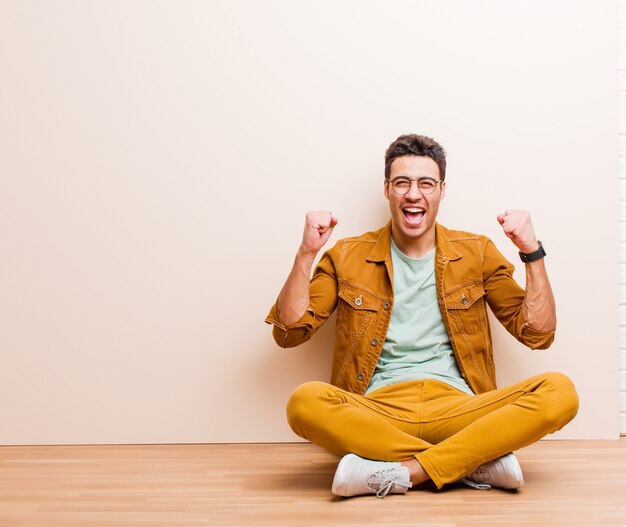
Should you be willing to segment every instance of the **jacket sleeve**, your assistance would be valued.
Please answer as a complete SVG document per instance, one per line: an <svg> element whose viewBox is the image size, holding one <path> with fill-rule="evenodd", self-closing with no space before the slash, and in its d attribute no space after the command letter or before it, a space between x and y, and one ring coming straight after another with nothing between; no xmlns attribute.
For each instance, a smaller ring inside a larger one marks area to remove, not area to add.
<svg viewBox="0 0 626 527"><path fill-rule="evenodd" d="M288 326L284 325L280 319L277 303L274 304L265 320L269 324L273 324L273 337L277 344L284 348L294 347L307 341L323 325L333 312L337 305L338 292L336 266L336 255L340 252L339 243L324 254L315 269L310 284L309 294L310 298L308 306L302 318L297 322Z"/></svg>
<svg viewBox="0 0 626 527"><path fill-rule="evenodd" d="M522 313L522 306L525 295L525 291L517 283L513 277L514 266L500 253L491 240L486 237L483 241L484 253L483 258L483 282L487 301L493 313L511 335L531 349L546 349L554 342L555 331L545 332L534 330L525 319Z"/></svg>

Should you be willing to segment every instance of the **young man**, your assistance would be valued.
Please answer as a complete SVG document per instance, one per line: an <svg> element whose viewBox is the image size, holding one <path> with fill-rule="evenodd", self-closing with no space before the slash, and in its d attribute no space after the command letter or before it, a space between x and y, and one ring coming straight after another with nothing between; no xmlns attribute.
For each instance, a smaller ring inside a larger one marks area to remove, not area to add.
<svg viewBox="0 0 626 527"><path fill-rule="evenodd" d="M324 254L310 280L313 262L339 220L330 212L307 212L303 239L290 274L266 321L274 325L273 336L281 347L293 347L309 339L337 308L331 383L308 382L295 389L287 405L288 421L295 433L342 457L331 490L337 495L404 493L410 488L431 479L437 487L460 480L476 488L520 488L523 476L513 452L566 425L577 414L578 398L570 379L559 373L541 374L506 388L497 389L486 305L511 334L531 349L545 349L553 342L556 323L555 304L543 259L546 253L536 238L529 213L509 210L496 217L507 237L516 245L526 269L525 291L512 278L513 269L487 237L448 229L435 222L445 192L446 159L444 150L436 141L420 135L403 135L386 150L384 192L389 204L392 220L382 229L342 240Z"/></svg>

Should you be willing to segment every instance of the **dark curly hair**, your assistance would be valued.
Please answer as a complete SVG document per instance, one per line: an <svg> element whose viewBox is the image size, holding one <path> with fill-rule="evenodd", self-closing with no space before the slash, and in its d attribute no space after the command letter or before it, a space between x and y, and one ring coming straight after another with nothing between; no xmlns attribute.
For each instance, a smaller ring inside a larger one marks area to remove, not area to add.
<svg viewBox="0 0 626 527"><path fill-rule="evenodd" d="M389 180L390 174L390 168L392 163L396 158L409 155L430 157L438 165L441 181L445 181L446 163L446 153L442 146L433 139L425 136L414 134L402 135L395 140L388 148L385 153L385 178Z"/></svg>

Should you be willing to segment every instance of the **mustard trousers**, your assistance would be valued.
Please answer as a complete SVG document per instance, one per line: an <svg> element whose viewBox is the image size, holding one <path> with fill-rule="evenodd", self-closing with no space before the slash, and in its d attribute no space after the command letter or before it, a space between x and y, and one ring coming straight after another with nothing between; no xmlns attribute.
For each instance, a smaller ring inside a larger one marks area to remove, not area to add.
<svg viewBox="0 0 626 527"><path fill-rule="evenodd" d="M572 382L558 372L538 375L508 387L477 395L468 395L442 382L431 379L398 383L383 387L365 396L352 393L323 382L308 382L295 389L287 404L288 423L296 434L340 456L350 453L369 459L384 461L403 461L415 457L438 487L456 481L469 474L482 464L535 442L547 434L559 430L575 417L578 409L578 397Z"/></svg>

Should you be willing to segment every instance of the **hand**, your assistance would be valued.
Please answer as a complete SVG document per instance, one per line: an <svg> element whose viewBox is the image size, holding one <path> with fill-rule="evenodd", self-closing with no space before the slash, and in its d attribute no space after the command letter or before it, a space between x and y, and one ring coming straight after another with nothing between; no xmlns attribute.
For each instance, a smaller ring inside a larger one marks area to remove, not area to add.
<svg viewBox="0 0 626 527"><path fill-rule="evenodd" d="M329 211L315 211L306 213L305 224L301 249L306 252L316 254L328 240L334 227L338 223L338 219Z"/></svg>
<svg viewBox="0 0 626 527"><path fill-rule="evenodd" d="M530 253L536 251L539 247L534 231L530 215L527 211L508 210L503 214L498 214L497 219L506 235L518 248L523 253Z"/></svg>

